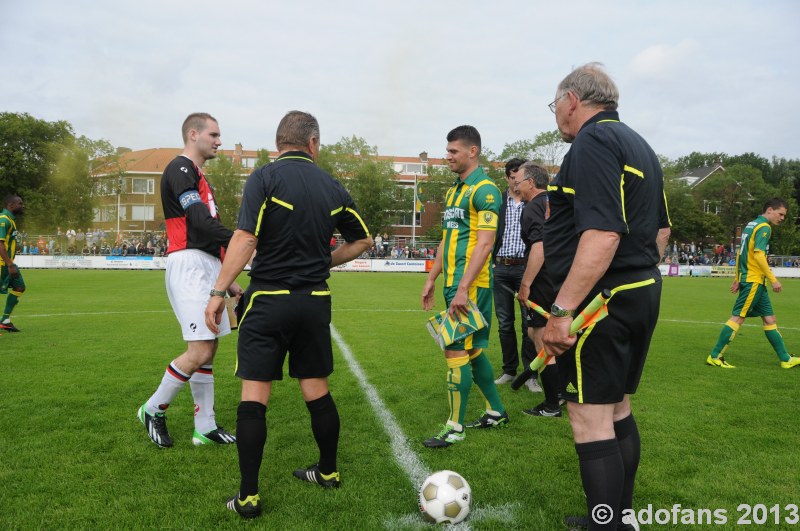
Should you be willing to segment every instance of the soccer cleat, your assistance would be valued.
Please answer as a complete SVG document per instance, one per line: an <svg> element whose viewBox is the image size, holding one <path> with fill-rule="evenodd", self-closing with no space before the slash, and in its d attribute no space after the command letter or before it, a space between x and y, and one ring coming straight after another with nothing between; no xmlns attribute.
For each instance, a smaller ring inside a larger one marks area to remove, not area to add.
<svg viewBox="0 0 800 531"><path fill-rule="evenodd" d="M533 416L550 417L562 417L562 412L559 406L552 409L543 402L536 406L532 408L523 410L523 413Z"/></svg>
<svg viewBox="0 0 800 531"><path fill-rule="evenodd" d="M543 391L537 379L533 378L531 378L525 382L525 386L529 389L530 392L535 393L539 393L543 392Z"/></svg>
<svg viewBox="0 0 800 531"><path fill-rule="evenodd" d="M257 494L249 496L244 500L240 500L238 494L232 497L227 501L226 505L228 509L237 512L242 518L249 519L257 517L261 514L262 508L259 495Z"/></svg>
<svg viewBox="0 0 800 531"><path fill-rule="evenodd" d="M497 378L494 382L496 385L500 385L512 382L516 376L505 373L502 374L502 375Z"/></svg>
<svg viewBox="0 0 800 531"><path fill-rule="evenodd" d="M798 365L800 365L800 357L797 357L791 356L789 360L784 362L783 360L780 364L783 369L789 369Z"/></svg>
<svg viewBox="0 0 800 531"><path fill-rule="evenodd" d="M717 358L713 358L710 354L705 362L709 365L714 366L722 368L729 369L736 368L734 366L725 361L724 357L720 356Z"/></svg>
<svg viewBox="0 0 800 531"><path fill-rule="evenodd" d="M459 431L449 424L445 424L437 435L423 442L423 445L428 448L444 448L449 446L456 442L463 441L465 438L465 434L463 430Z"/></svg>
<svg viewBox="0 0 800 531"><path fill-rule="evenodd" d="M4 330L10 332L21 332L21 330L17 328L12 324L10 320L0 323L0 330Z"/></svg>
<svg viewBox="0 0 800 531"><path fill-rule="evenodd" d="M298 469L293 472L294 476L299 479L305 481L318 484L325 488L339 488L341 484L340 476L338 472L334 472L328 475L326 475L320 472L318 464L314 464L304 469Z"/></svg>
<svg viewBox="0 0 800 531"><path fill-rule="evenodd" d="M138 411L137 416L145 427L150 438L155 444L162 448L172 447L173 442L168 432L166 424L166 417L164 413L158 413L151 415L147 412L143 404Z"/></svg>
<svg viewBox="0 0 800 531"><path fill-rule="evenodd" d="M476 428L480 429L498 427L506 426L509 421L507 411L499 415L494 415L484 411L484 414L476 420L466 425L467 428Z"/></svg>
<svg viewBox="0 0 800 531"><path fill-rule="evenodd" d="M218 426L215 430L210 431L205 434L201 434L195 429L192 440L193 444L196 446L211 444L218 444L222 445L229 444L235 444L236 440L235 436L225 431L222 427Z"/></svg>

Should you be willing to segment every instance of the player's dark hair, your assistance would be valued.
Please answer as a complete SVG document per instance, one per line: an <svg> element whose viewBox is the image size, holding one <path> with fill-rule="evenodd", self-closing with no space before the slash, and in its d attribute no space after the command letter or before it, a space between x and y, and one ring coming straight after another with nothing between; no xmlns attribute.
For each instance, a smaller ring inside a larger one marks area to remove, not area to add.
<svg viewBox="0 0 800 531"><path fill-rule="evenodd" d="M21 197L17 194L9 194L5 196L3 206L7 206L14 203L19 199L21 199Z"/></svg>
<svg viewBox="0 0 800 531"><path fill-rule="evenodd" d="M550 182L550 176L546 169L543 166L532 161L524 163L521 167L525 179L531 179L534 183L537 189L546 190L548 185Z"/></svg>
<svg viewBox="0 0 800 531"><path fill-rule="evenodd" d="M511 172L517 171L523 164L527 162L525 159L517 158L512 158L505 163L505 173L506 177L510 176Z"/></svg>
<svg viewBox="0 0 800 531"><path fill-rule="evenodd" d="M319 125L317 119L312 115L308 113L294 110L289 112L283 117L278 126L276 134L276 145L279 151L292 147L305 148L313 137L319 140L320 136Z"/></svg>
<svg viewBox="0 0 800 531"><path fill-rule="evenodd" d="M785 208L788 210L789 207L787 202L783 199L779 197L773 197L765 202L764 207L763 205L762 213L766 213L766 211L770 208L774 209L773 210L781 208Z"/></svg>
<svg viewBox="0 0 800 531"><path fill-rule="evenodd" d="M214 117L207 113L191 113L184 121L182 125L182 137L185 144L188 140L189 131L193 129L199 132L205 129L207 120L217 121Z"/></svg>
<svg viewBox="0 0 800 531"><path fill-rule="evenodd" d="M469 146L476 145L480 154L481 148L481 138L479 133L475 127L468 125L463 125L455 128L449 132L446 138L448 142L461 141L465 143Z"/></svg>

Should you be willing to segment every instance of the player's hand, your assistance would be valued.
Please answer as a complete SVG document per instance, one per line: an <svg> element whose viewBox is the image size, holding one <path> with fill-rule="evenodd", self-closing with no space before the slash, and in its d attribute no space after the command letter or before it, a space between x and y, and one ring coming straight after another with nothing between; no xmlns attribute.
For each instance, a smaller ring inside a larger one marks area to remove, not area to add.
<svg viewBox="0 0 800 531"><path fill-rule="evenodd" d="M458 320L463 315L468 315L468 310L467 305L469 301L467 291L460 288L456 290L456 294L452 300L448 310L449 315L454 319Z"/></svg>
<svg viewBox="0 0 800 531"><path fill-rule="evenodd" d="M243 289L235 282L233 282L227 291L229 295L233 297L238 301L238 299L243 293Z"/></svg>
<svg viewBox="0 0 800 531"><path fill-rule="evenodd" d="M19 271L17 266L13 263L8 267L8 268L10 276L15 279L19 277Z"/></svg>
<svg viewBox="0 0 800 531"><path fill-rule="evenodd" d="M524 304L526 303L529 297L530 293L530 286L521 285L519 291L517 295L517 299Z"/></svg>
<svg viewBox="0 0 800 531"><path fill-rule="evenodd" d="M222 313L225 309L225 298L218 296L212 296L209 301L205 313L205 322L209 330L216 334L220 332L218 326L221 321Z"/></svg>
<svg viewBox="0 0 800 531"><path fill-rule="evenodd" d="M776 279L776 281L772 283L772 288L775 293L781 292L782 290L782 284L778 281Z"/></svg>
<svg viewBox="0 0 800 531"><path fill-rule="evenodd" d="M730 292L734 294L738 292L740 286L738 280L734 280L730 288Z"/></svg>
<svg viewBox="0 0 800 531"><path fill-rule="evenodd" d="M435 302L435 281L432 281L428 278L423 288L421 299L423 309L427 311L433 309Z"/></svg>
<svg viewBox="0 0 800 531"><path fill-rule="evenodd" d="M544 331L543 340L543 344L545 351L548 355L556 356L560 355L574 345L578 337L570 334L569 330L573 320L571 317L551 317L548 321Z"/></svg>

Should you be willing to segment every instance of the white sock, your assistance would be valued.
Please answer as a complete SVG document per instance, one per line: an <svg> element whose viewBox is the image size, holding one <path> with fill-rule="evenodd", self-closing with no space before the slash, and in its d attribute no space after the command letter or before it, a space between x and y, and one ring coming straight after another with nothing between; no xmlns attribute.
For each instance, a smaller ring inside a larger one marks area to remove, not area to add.
<svg viewBox="0 0 800 531"><path fill-rule="evenodd" d="M189 381L193 397L195 410L195 428L200 434L205 434L217 428L215 417L214 404L214 388L213 365L203 365L194 373Z"/></svg>
<svg viewBox="0 0 800 531"><path fill-rule="evenodd" d="M171 403L189 379L190 375L184 373L175 366L173 361L167 368L160 384L155 392L146 403L145 407L148 414L152 415L165 412Z"/></svg>

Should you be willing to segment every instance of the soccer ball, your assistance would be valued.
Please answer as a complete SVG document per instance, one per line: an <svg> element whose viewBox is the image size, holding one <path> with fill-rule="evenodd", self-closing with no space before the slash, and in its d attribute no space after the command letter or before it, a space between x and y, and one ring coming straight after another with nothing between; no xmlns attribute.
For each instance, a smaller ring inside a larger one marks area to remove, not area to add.
<svg viewBox="0 0 800 531"><path fill-rule="evenodd" d="M470 512L471 494L471 488L465 479L456 472L445 470L436 472L428 477L422 484L419 491L419 506L424 519L432 523L445 523L456 524L464 520Z"/></svg>

